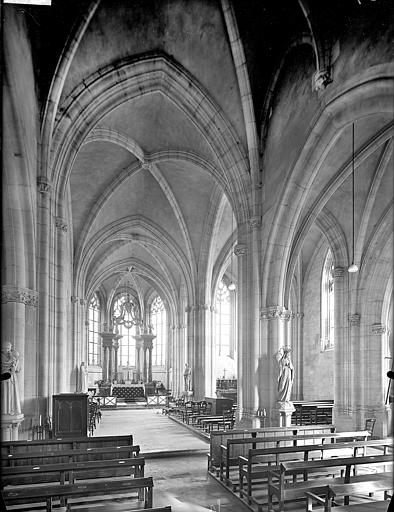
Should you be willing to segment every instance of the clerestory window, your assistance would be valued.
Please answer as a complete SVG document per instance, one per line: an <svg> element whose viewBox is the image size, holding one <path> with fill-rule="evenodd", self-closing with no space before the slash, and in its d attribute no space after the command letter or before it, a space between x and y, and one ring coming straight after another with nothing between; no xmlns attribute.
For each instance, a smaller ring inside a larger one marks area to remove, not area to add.
<svg viewBox="0 0 394 512"><path fill-rule="evenodd" d="M98 298L96 294L94 294L89 304L88 313L88 365L99 365L100 349L100 338L99 334L100 330L100 303Z"/></svg>
<svg viewBox="0 0 394 512"><path fill-rule="evenodd" d="M328 350L333 349L334 345L334 281L332 273L333 269L333 259L330 249L326 256L323 267L321 282L321 350Z"/></svg>
<svg viewBox="0 0 394 512"><path fill-rule="evenodd" d="M156 337L153 341L152 362L152 366L160 366L165 364L165 355L167 340L167 316L164 304L161 298L158 295L153 301L150 310L150 320L151 326Z"/></svg>

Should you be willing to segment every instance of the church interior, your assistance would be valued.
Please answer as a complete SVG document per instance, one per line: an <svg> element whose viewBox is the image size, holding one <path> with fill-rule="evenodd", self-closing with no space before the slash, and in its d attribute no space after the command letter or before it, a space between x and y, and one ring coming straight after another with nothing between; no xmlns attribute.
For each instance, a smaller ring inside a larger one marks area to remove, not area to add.
<svg viewBox="0 0 394 512"><path fill-rule="evenodd" d="M1 2L2 62L2 380L1 384L2 498L8 510L65 510L104 511L149 510L181 512L258 512L332 510L355 512L387 510L392 491L392 451L394 392L393 293L393 246L394 4L388 0L286 0L57 0ZM332 467L329 481L305 474L329 473L335 442L339 474ZM133 499L112 499L126 491L135 493ZM100 476L84 480L84 469ZM320 458L309 448L319 443Z"/></svg>

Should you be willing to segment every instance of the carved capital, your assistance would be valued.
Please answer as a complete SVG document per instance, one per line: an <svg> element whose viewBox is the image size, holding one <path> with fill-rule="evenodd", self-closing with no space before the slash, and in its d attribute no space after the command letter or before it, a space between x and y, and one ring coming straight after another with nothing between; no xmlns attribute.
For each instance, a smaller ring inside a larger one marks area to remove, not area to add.
<svg viewBox="0 0 394 512"><path fill-rule="evenodd" d="M68 226L66 222L60 217L56 217L55 222L56 228L64 232L67 232L68 228Z"/></svg>
<svg viewBox="0 0 394 512"><path fill-rule="evenodd" d="M349 320L350 326L359 326L360 324L361 315L358 313L353 313L355 314L350 314L348 318Z"/></svg>
<svg viewBox="0 0 394 512"><path fill-rule="evenodd" d="M38 176L37 179L37 183L38 191L43 194L46 193L50 192L51 184L50 180L44 176Z"/></svg>
<svg viewBox="0 0 394 512"><path fill-rule="evenodd" d="M260 229L261 225L261 216L254 216L249 219L249 227L251 231L255 230Z"/></svg>
<svg viewBox="0 0 394 512"><path fill-rule="evenodd" d="M328 69L326 68L322 68L320 69L314 73L313 78L313 90L316 91L320 91L324 90L327 86L328 84L332 82L332 78L330 73Z"/></svg>
<svg viewBox="0 0 394 512"><path fill-rule="evenodd" d="M345 272L345 268L344 267L336 266L331 272L331 274L334 279L338 279L342 277L344 277L343 276Z"/></svg>
<svg viewBox="0 0 394 512"><path fill-rule="evenodd" d="M246 245L242 243L238 243L234 248L234 254L238 257L244 256L246 253Z"/></svg>
<svg viewBox="0 0 394 512"><path fill-rule="evenodd" d="M24 304L29 306L38 307L38 292L27 288L12 286L14 285L2 285L2 303L15 302Z"/></svg>
<svg viewBox="0 0 394 512"><path fill-rule="evenodd" d="M71 296L71 302L74 304L78 302L78 298L75 296Z"/></svg>
<svg viewBox="0 0 394 512"><path fill-rule="evenodd" d="M302 312L298 312L295 314L296 318L304 318L304 313Z"/></svg>
<svg viewBox="0 0 394 512"><path fill-rule="evenodd" d="M81 298L80 300L79 298L79 302L81 306L85 306L87 301L85 299Z"/></svg>
<svg viewBox="0 0 394 512"><path fill-rule="evenodd" d="M260 317L265 320L274 320L272 319L288 320L290 319L292 314L291 311L282 306L270 306L272 307L262 308L260 311Z"/></svg>
<svg viewBox="0 0 394 512"><path fill-rule="evenodd" d="M376 335L380 335L386 333L386 327L380 323L374 323L376 324L372 324L371 328L372 334Z"/></svg>

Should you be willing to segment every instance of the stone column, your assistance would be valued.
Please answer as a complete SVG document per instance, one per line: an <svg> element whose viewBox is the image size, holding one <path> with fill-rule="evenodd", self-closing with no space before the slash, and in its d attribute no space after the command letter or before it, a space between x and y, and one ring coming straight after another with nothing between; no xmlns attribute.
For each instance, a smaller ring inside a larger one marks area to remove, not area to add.
<svg viewBox="0 0 394 512"><path fill-rule="evenodd" d="M103 380L106 381L112 382L116 375L115 372L115 366L117 369L117 361L116 363L117 351L119 345L118 340L123 337L115 333L107 332L103 332L98 334L102 337L102 343L104 355L103 368Z"/></svg>
<svg viewBox="0 0 394 512"><path fill-rule="evenodd" d="M156 337L154 334L144 333L133 336L136 341L137 359L137 370L138 378L144 382L152 382L152 359L153 341Z"/></svg>
<svg viewBox="0 0 394 512"><path fill-rule="evenodd" d="M49 260L50 242L50 196L51 182L44 176L37 177L37 184L39 193L37 197L38 251L38 288L40 304L38 312L38 349L37 353L38 363L38 374L40 377L38 380L38 413L46 417L49 410L49 373L54 370L49 365L50 361L49 356L49 329L51 324L49 296L50 270Z"/></svg>
<svg viewBox="0 0 394 512"><path fill-rule="evenodd" d="M278 426L282 420L281 416L283 408L277 400L278 364L275 355L279 348L286 345L287 323L291 316L291 312L282 306L272 306L263 308L260 314L262 322L262 336L265 341L261 357L261 364L259 373L261 390L259 410L265 409L267 413L267 421L266 426Z"/></svg>
<svg viewBox="0 0 394 512"><path fill-rule="evenodd" d="M55 223L56 229L56 301L55 305L56 327L56 342L54 345L53 369L54 373L54 393L61 393L68 392L69 371L71 359L67 350L69 342L68 335L66 313L66 283L65 283L67 268L70 264L67 260L67 254L66 247L68 227L65 221L60 217L56 217Z"/></svg>
<svg viewBox="0 0 394 512"><path fill-rule="evenodd" d="M334 302L335 306L334 317L334 340L335 345L334 356L335 360L334 375L334 398L333 421L338 430L353 430L353 420L351 412L352 394L351 363L353 359L351 347L351 342L349 333L350 329L358 328L360 320L359 315L355 314L349 316L348 301L349 303L348 280L348 273L344 267L335 267L332 272L334 280Z"/></svg>

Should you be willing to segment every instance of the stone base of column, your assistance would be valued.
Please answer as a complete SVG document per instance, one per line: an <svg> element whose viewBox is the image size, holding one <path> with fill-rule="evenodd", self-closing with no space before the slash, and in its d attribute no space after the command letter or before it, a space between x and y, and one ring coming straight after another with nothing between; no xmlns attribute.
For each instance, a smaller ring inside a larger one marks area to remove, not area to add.
<svg viewBox="0 0 394 512"><path fill-rule="evenodd" d="M292 414L295 410L295 408L292 402L288 401L289 402L278 402L279 422L279 426L282 427L289 427L291 424L291 418Z"/></svg>
<svg viewBox="0 0 394 512"><path fill-rule="evenodd" d="M260 428L260 423L256 416L256 411L252 409L247 408L243 408L238 411L238 416L236 420L236 428Z"/></svg>
<svg viewBox="0 0 394 512"><path fill-rule="evenodd" d="M188 390L190 391L184 391L182 392L182 396L188 397L192 397L194 393L193 390Z"/></svg>
<svg viewBox="0 0 394 512"><path fill-rule="evenodd" d="M2 441L17 441L19 436L19 427L25 416L21 413L21 414L10 415L4 414L1 415L1 437Z"/></svg>

